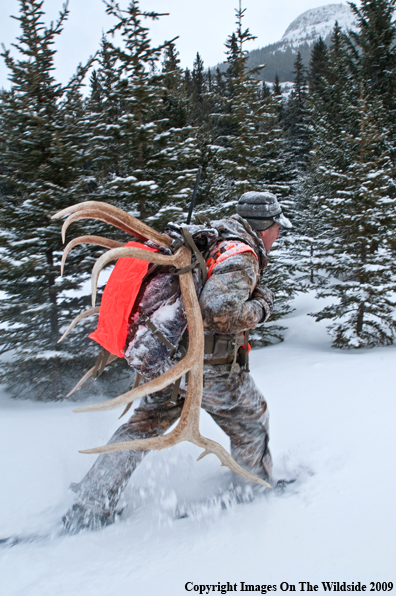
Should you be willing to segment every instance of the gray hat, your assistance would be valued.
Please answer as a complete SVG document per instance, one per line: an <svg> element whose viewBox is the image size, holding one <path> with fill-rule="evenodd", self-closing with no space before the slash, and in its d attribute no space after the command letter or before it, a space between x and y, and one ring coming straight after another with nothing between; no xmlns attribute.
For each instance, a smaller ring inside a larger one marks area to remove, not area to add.
<svg viewBox="0 0 396 596"><path fill-rule="evenodd" d="M274 194L269 192L261 192L251 191L243 194L240 198L237 205L237 213L242 217L247 220L250 225L257 231L262 231L269 228L275 221L282 227L289 229L293 227L290 221L283 215L282 208Z"/></svg>

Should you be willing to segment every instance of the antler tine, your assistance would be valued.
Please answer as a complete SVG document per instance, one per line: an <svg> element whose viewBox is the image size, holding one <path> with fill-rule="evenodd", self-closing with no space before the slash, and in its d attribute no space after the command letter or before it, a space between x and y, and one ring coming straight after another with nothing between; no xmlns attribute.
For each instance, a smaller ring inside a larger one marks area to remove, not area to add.
<svg viewBox="0 0 396 596"><path fill-rule="evenodd" d="M80 210L73 214L68 217L63 224L62 229L62 241L65 242L66 231L71 224L77 221L84 219L94 219L103 221L120 229L129 234L138 237L138 233L137 235L132 228L119 219L102 211L98 209L93 208L89 208L84 210ZM140 240L144 237L139 236Z"/></svg>
<svg viewBox="0 0 396 596"><path fill-rule="evenodd" d="M124 223L131 231L127 233L130 233L136 237L140 237L151 240L160 246L169 247L172 243L172 239L165 234L161 234L128 213L112 205L98 201L87 201L66 208L52 216L52 220L58 218L84 210L93 208L98 210L105 214L113 217Z"/></svg>
<svg viewBox="0 0 396 596"><path fill-rule="evenodd" d="M88 235L86 236L82 236L74 239L68 243L64 250L61 263L61 276L63 275L65 263L69 253L75 246L83 244L91 244L105 247L109 249L124 247L124 244L115 240L102 237L98 236L92 236Z"/></svg>
<svg viewBox="0 0 396 596"><path fill-rule="evenodd" d="M66 397L69 397L82 387L82 386L93 374L95 370L95 366L94 366L83 376L75 386L69 393ZM108 360L107 364L109 364L118 358L114 355L111 355Z"/></svg>
<svg viewBox="0 0 396 596"><path fill-rule="evenodd" d="M60 339L59 339L57 343L61 343L74 327L76 325L82 320L86 318L95 314L99 314L100 307L96 307L88 309L87 310L79 314L70 324Z"/></svg>
<svg viewBox="0 0 396 596"><path fill-rule="evenodd" d="M103 254L96 262L92 271L92 305L95 306L98 279L101 271L107 264L119 258L126 257L132 257L160 265L166 265L178 267L182 267L189 263L191 258L190 251L184 247L181 248L172 256L153 253L144 249L140 249L131 247L123 247L110 250Z"/></svg>
<svg viewBox="0 0 396 596"><path fill-rule="evenodd" d="M216 442L200 435L199 441L190 441L200 447L202 447L206 450L198 457L197 461L210 454L216 455L221 462L222 466L228 467L233 472L245 478L246 480L260 484L268 488L273 488L269 483L250 472L246 470L236 462L223 446Z"/></svg>
<svg viewBox="0 0 396 596"><path fill-rule="evenodd" d="M67 398L69 397L77 391L85 382L87 380L91 377L95 369L94 365L92 368L88 370L86 374L81 378L75 386L66 396Z"/></svg>

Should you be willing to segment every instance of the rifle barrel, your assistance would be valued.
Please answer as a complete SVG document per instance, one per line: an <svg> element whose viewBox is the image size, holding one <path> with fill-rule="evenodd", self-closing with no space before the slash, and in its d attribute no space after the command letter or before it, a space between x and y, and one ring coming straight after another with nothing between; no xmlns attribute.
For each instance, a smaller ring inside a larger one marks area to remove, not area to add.
<svg viewBox="0 0 396 596"><path fill-rule="evenodd" d="M195 206L196 197L198 188L200 182L202 169L202 166L199 166L198 171L197 177L195 183L193 194L191 200L189 211L187 219L187 225L191 223L192 214Z"/></svg>

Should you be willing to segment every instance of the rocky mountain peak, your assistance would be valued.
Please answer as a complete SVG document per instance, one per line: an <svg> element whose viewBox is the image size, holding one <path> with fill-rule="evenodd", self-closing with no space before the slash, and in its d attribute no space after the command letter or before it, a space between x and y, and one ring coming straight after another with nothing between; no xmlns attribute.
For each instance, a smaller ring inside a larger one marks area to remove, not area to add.
<svg viewBox="0 0 396 596"><path fill-rule="evenodd" d="M298 45L305 42L310 43L317 40L321 35L324 39L330 34L337 20L342 29L347 30L356 30L356 18L348 4L339 3L337 4L331 4L308 10L297 17L287 28L280 42L286 45Z"/></svg>

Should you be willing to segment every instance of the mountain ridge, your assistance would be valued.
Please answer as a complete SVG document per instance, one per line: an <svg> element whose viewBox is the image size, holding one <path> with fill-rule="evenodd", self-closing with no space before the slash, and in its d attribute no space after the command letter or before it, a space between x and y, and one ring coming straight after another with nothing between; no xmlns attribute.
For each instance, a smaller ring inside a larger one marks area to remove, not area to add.
<svg viewBox="0 0 396 596"><path fill-rule="evenodd" d="M250 51L248 57L248 67L253 68L263 64L267 65L258 77L268 82L273 82L277 73L281 82L288 82L293 80L294 62L298 51L300 52L304 66L308 66L313 45L321 37L329 44L332 30L336 21L344 31L357 29L356 17L349 5L342 3L333 3L304 11L290 23L280 41ZM223 73L227 68L227 62L217 65Z"/></svg>
<svg viewBox="0 0 396 596"><path fill-rule="evenodd" d="M273 82L277 73L281 82L292 81L293 77L294 62L298 51L300 52L304 66L308 66L313 45L321 36L328 44L336 21L344 31L357 29L356 17L349 5L342 3L333 3L304 11L290 23L281 39L277 42L249 52L248 67L252 68L261 64L266 65L259 77L266 81Z"/></svg>
<svg viewBox="0 0 396 596"><path fill-rule="evenodd" d="M349 5L339 3L337 4L331 4L308 10L300 15L289 25L280 41L285 44L289 44L305 42L315 42L320 36L324 38L331 34L333 28L336 20L343 30L357 30L357 24L355 15Z"/></svg>

